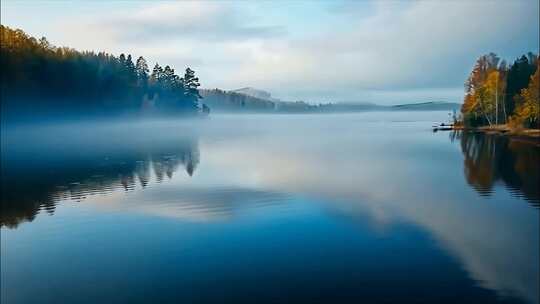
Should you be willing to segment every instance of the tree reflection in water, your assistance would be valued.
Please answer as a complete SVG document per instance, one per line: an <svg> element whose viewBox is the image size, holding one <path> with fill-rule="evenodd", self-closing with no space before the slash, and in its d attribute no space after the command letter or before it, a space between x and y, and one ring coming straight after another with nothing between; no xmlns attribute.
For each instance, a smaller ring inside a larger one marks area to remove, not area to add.
<svg viewBox="0 0 540 304"><path fill-rule="evenodd" d="M193 138L182 138L172 144L162 145L146 146L135 149L131 146L124 149L116 147L110 150L97 149L82 156L77 148L69 150L69 155L51 155L48 149L34 152L40 156L30 163L25 160L13 161L2 160L2 183L0 227L4 226L14 228L23 221L32 221L41 210L53 215L57 202L64 199L80 201L89 195L110 193L119 188L128 191L135 189L138 182L143 189L148 186L152 173L157 183L161 182L166 178L172 178L174 173L180 168L184 168L189 177L193 174L199 162L199 152L197 140Z"/></svg>
<svg viewBox="0 0 540 304"><path fill-rule="evenodd" d="M449 134L452 141L459 140L464 158L464 173L468 184L481 194L487 196L491 195L497 182L502 182L512 195L525 198L533 207L540 208L540 145L521 140L498 135L491 135L475 132L456 131Z"/></svg>

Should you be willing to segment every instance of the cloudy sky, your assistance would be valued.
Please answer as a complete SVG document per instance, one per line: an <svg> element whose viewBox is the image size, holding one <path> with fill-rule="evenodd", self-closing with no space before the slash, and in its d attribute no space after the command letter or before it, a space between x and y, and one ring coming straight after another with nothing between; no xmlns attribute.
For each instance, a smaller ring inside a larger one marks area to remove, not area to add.
<svg viewBox="0 0 540 304"><path fill-rule="evenodd" d="M476 58L483 53L494 52L509 60L529 51L539 52L539 5L537 0L499 1L495 0L387 1L319 1L217 2L99 1L1 1L1 22L5 25L22 29L34 36L46 36L54 45L64 45L83 50L104 50L113 54L130 53L135 57L142 55L152 63L168 64L179 71L189 66L196 70L204 88L234 89L249 86L269 91L275 97L287 100L303 100L311 102L374 102L384 104L432 100L461 101L464 81Z"/></svg>

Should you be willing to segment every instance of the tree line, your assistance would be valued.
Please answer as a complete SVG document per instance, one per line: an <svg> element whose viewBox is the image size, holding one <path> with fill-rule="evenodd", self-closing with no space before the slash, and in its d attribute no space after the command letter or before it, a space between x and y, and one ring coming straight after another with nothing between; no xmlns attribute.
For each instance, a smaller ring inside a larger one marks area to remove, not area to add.
<svg viewBox="0 0 540 304"><path fill-rule="evenodd" d="M201 110L199 89L199 80L192 69L187 68L182 78L176 74L174 69L167 65L163 67L156 63L151 72L147 62L143 57L139 57L135 62L130 54L122 54L117 57L104 52L97 53L86 51L82 52L66 47L57 47L50 44L45 37L37 40L19 29L12 29L0 24L1 44L0 69L2 114L15 113L35 113L41 110L53 113L61 113L78 112L92 114L116 114L122 112L133 112L146 111L160 113L195 113Z"/></svg>
<svg viewBox="0 0 540 304"><path fill-rule="evenodd" d="M540 101L539 96L540 84L540 62L537 54L529 53L518 58L510 65L493 53L482 56L478 59L465 84L465 96L461 111L463 124L471 127L502 124L508 124L514 127L540 128Z"/></svg>

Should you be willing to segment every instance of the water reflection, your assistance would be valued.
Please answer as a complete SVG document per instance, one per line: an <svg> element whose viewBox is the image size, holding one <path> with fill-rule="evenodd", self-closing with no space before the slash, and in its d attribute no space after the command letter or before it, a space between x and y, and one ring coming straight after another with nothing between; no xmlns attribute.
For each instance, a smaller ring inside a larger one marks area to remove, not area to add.
<svg viewBox="0 0 540 304"><path fill-rule="evenodd" d="M124 301L146 286L144 295L168 302L180 295L189 303L208 295L209 286L227 292L230 302L247 295L276 295L284 288L297 291L297 303L313 295L312 290L326 290L324 300L341 296L369 302L383 301L386 290L412 301L426 289L433 291L424 302L457 302L464 298L476 303L538 303L539 265L538 209L522 202L526 199L538 207L538 191L532 186L538 182L538 149L527 144L475 134L448 134L430 132L432 112L414 121L412 114L374 114L359 115L282 117L278 116L215 116L196 132L181 124L143 126L78 128L76 132L42 129L37 133L61 135L47 138L19 130L2 136L2 171L2 185L12 193L2 193L2 226L13 227L36 216L36 212L57 212L53 218L44 217L15 229L3 229L3 272L6 284L1 286L12 293L5 298L24 303L43 295L44 302L54 302L55 295L72 289L96 303L113 295ZM114 282L127 282L111 295L95 293L95 287L103 289ZM63 260L84 255L86 263L63 266ZM57 287L42 284L44 277L54 277ZM40 291L30 295L21 286L29 286ZM32 264L32 271L24 274L19 267ZM125 273L138 266L145 271ZM83 277L68 280L75 272ZM297 289L298 282L304 282L303 289ZM54 237L46 234L52 226Z"/></svg>
<svg viewBox="0 0 540 304"><path fill-rule="evenodd" d="M464 158L464 173L467 181L480 195L489 196L493 193L495 184L499 181L503 183L510 193L516 196L524 198L537 208L540 208L540 146L503 136L490 135L474 132L460 132L451 132L450 137L452 141L459 141Z"/></svg>
<svg viewBox="0 0 540 304"><path fill-rule="evenodd" d="M14 228L21 222L32 221L41 210L53 215L57 203L62 200L81 201L90 196L100 194L110 194L119 189L129 192L139 187L146 188L149 184L151 176L155 176L155 182L159 183L166 179L172 179L175 172L181 169L189 176L193 175L200 161L200 157L197 138L193 136L178 136L162 141L138 137L138 141L128 137L111 140L98 130L93 136L102 138L98 141L86 142L87 147L76 142L59 150L52 138L40 139L35 136L36 129L29 132L2 133L7 138L2 147L1 185L3 190L1 196L0 227L4 226ZM7 144L7 141L24 143L24 151L19 150L20 146ZM60 133L64 141L75 140L68 134ZM28 155L27 151L31 151L32 155Z"/></svg>

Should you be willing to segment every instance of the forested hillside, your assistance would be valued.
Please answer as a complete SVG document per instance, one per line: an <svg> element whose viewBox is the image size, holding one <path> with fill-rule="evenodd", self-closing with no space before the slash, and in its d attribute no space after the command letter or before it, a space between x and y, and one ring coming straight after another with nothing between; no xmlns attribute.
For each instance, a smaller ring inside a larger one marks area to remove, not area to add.
<svg viewBox="0 0 540 304"><path fill-rule="evenodd" d="M1 84L1 102L3 118L9 118L25 116L36 118L40 116L73 114L80 115L116 115L123 113L193 114L199 111L199 80L191 69L187 68L182 78L169 66L162 67L157 63L150 74L148 64L142 56L135 60L131 56L122 54L117 57L104 52L81 52L70 48L53 46L44 37L38 40L28 35L20 29L14 30L5 26L0 26L1 36L0 76Z"/></svg>

